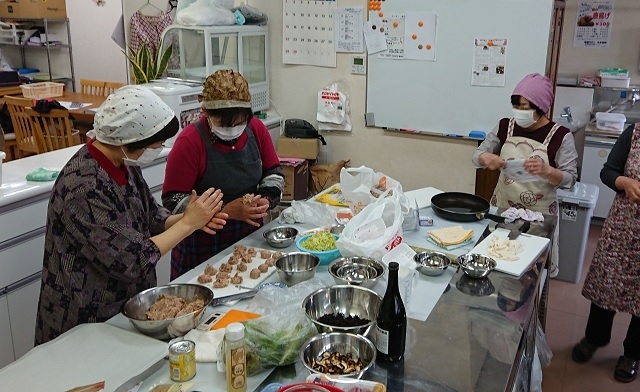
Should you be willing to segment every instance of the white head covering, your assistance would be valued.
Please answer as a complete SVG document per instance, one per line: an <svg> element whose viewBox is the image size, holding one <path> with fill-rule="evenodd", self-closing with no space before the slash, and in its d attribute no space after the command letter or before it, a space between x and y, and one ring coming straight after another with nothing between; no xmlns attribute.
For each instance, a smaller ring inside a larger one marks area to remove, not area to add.
<svg viewBox="0 0 640 392"><path fill-rule="evenodd" d="M124 145L149 138L163 129L175 116L174 112L152 91L140 86L128 85L118 89L101 104L94 117L94 130L87 134L106 144L116 146Z"/></svg>

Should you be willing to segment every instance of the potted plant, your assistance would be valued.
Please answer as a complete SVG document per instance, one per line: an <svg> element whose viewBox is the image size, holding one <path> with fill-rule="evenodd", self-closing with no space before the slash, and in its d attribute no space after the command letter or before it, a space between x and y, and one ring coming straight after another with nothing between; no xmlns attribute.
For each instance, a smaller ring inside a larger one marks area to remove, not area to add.
<svg viewBox="0 0 640 392"><path fill-rule="evenodd" d="M169 60L173 53L173 44L162 50L163 45L162 40L154 54L144 42L137 52L128 46L129 54L123 52L128 59L133 69L134 83L137 84L148 83L155 79L161 77L168 67Z"/></svg>

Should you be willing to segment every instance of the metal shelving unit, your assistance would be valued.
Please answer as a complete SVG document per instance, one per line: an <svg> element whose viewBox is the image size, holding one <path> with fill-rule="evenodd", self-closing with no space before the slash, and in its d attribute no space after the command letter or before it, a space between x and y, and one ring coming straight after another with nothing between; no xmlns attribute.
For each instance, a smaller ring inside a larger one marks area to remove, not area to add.
<svg viewBox="0 0 640 392"><path fill-rule="evenodd" d="M47 42L43 45L10 44L6 43L0 44L0 47L16 47L20 48L20 54L23 68L26 68L27 60L26 52L31 51L46 51L47 61L47 72L49 76L48 81L70 83L74 92L75 90L75 73L73 60L69 18L43 19L21 19L0 19L7 23L11 22L20 23L32 23L44 28L44 32L48 38L51 24L64 23L65 25L67 37L67 43L55 44L51 44ZM67 50L69 58L69 65L70 77L54 77L51 62L52 57L58 50Z"/></svg>

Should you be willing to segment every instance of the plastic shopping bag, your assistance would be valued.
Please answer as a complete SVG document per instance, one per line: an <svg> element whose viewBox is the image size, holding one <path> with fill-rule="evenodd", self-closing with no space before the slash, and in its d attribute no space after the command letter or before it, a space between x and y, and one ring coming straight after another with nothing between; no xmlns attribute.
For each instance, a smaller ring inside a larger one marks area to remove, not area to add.
<svg viewBox="0 0 640 392"><path fill-rule="evenodd" d="M340 185L342 192L352 211L356 215L367 205L374 202L384 194L388 194L397 198L396 202L400 205L404 219L403 230L408 231L416 230L418 227L417 211L415 203L411 203L403 193L401 184L396 180L380 172L375 172L373 169L363 166L356 168L343 168L340 173Z"/></svg>
<svg viewBox="0 0 640 392"><path fill-rule="evenodd" d="M391 194L387 192L373 203L368 205L358 214L347 223L342 233L335 244L343 257L358 256L363 256L375 258L381 260L383 255L402 242L402 230L403 216L398 193Z"/></svg>

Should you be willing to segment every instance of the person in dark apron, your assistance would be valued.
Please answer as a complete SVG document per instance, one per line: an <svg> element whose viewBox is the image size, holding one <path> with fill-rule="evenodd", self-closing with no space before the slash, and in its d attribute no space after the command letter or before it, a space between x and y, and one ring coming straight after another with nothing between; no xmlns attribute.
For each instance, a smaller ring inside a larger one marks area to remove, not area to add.
<svg viewBox="0 0 640 392"><path fill-rule="evenodd" d="M511 97L514 118L503 118L497 127L490 132L474 154L472 160L476 168L486 168L492 170L502 170L508 160L523 159L525 171L538 176L535 180L524 182L516 181L501 173L490 203L501 208L523 208L549 215L557 216L558 208L556 193L556 188L569 188L574 185L577 179L577 165L578 155L571 132L566 128L554 123L546 117L553 100L553 84L548 78L539 74L529 74L518 83ZM551 276L557 275L558 257L557 225L552 249Z"/></svg>
<svg viewBox="0 0 640 392"><path fill-rule="evenodd" d="M640 261L640 153L640 122L627 128L618 138L600 174L602 182L617 193L612 206L604 224L581 294L592 302L584 338L572 349L572 357L575 362L582 363L589 361L597 349L610 343L614 317L617 312L630 313L632 316L623 345L624 355L620 356L614 372L614 378L621 382L630 382L636 379L640 362Z"/></svg>
<svg viewBox="0 0 640 392"><path fill-rule="evenodd" d="M183 129L174 144L168 158L162 194L163 206L176 213L183 209L192 189L199 193L213 186L222 191L224 205L222 211L228 215L225 226L213 236L200 232L193 233L174 248L171 255L171 280L175 279L256 230L261 226L268 210L279 204L284 184L284 174L268 130L260 120L252 116L251 97L247 81L235 70L221 70L209 76L204 83L203 93L199 97L202 106L203 116Z"/></svg>

